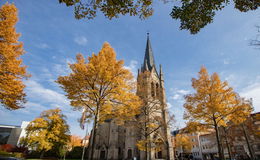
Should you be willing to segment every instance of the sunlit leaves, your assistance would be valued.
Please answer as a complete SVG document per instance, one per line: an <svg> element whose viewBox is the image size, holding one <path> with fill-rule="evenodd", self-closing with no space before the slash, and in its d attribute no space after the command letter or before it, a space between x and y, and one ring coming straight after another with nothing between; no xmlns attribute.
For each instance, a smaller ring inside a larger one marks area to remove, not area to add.
<svg viewBox="0 0 260 160"><path fill-rule="evenodd" d="M102 12L105 16L106 17L110 19L114 18L118 18L121 15L139 16L142 19L146 18L152 15L153 11L152 6L152 0L135 0L137 1L129 0L95 0L97 1L90 0L86 1L78 0L59 0L60 3L64 3L68 6L72 6L73 5L75 9L75 17L78 19L84 18L91 19L95 18L98 12Z"/></svg>
<svg viewBox="0 0 260 160"><path fill-rule="evenodd" d="M18 39L21 35L16 32L15 26L18 20L17 15L17 9L14 4L5 3L0 9L0 103L2 103L5 108L12 110L18 109L22 107L22 105L26 102L25 98L26 94L24 92L25 85L23 84L22 79L29 76L26 72L26 67L22 63L22 59L19 57L24 54L23 46L22 42L19 42Z"/></svg>
<svg viewBox="0 0 260 160"><path fill-rule="evenodd" d="M188 128L192 130L196 129L199 130L205 130L206 128L210 128L214 126L225 126L231 121L236 124L239 124L246 120L250 114L253 110L252 106L252 102L241 97L236 93L235 93L231 87L229 87L227 82L221 82L219 77L215 72L210 76L207 71L205 67L202 67L198 75L198 79L192 78L192 86L196 92L185 96L186 101L184 105L186 111L183 118L189 120L188 124Z"/></svg>
<svg viewBox="0 0 260 160"><path fill-rule="evenodd" d="M180 149L184 152L190 153L189 152L191 151L192 147L191 139L186 135L184 134L177 134L175 138L175 141L176 145L175 143L176 148Z"/></svg>
<svg viewBox="0 0 260 160"><path fill-rule="evenodd" d="M221 10L230 3L232 3L232 0L216 0L218 1L210 0L181 0L181 5L179 6L174 6L170 15L173 19L177 19L181 21L180 29L182 29L189 30L191 34L195 34L197 33L208 24L213 22L213 19L217 11ZM250 10L256 10L260 5L259 0L233 0L236 9L240 10L242 12L246 12Z"/></svg>
<svg viewBox="0 0 260 160"><path fill-rule="evenodd" d="M126 120L130 119L134 116L139 113L140 100L135 94L135 85L132 74L128 70L124 68L122 60L118 61L116 59L116 54L115 52L108 43L105 43L101 50L98 54L93 54L89 57L87 62L81 53L77 55L77 62L74 64L69 64L72 72L69 76L63 76L59 77L57 81L68 95L65 95L69 98L73 107L80 110L84 109L84 114L89 115L85 117L89 119L94 117L98 118L97 122L100 123L107 119L111 119L112 118L118 122L122 122Z"/></svg>
<svg viewBox="0 0 260 160"><path fill-rule="evenodd" d="M53 147L61 147L67 144L69 140L69 127L66 122L65 120L65 116L62 114L60 109L53 109L42 112L40 116L34 120L30 122L26 129L26 136L27 137L23 138L23 143L26 143L30 148L35 149L38 151L47 151L53 149Z"/></svg>

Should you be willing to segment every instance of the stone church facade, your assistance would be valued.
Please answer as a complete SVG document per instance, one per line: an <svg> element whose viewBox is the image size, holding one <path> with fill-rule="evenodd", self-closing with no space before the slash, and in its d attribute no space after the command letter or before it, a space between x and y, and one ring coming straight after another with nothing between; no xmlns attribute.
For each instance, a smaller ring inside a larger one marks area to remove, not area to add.
<svg viewBox="0 0 260 160"><path fill-rule="evenodd" d="M173 160L173 150L171 142L170 131L167 126L167 122L169 121L167 109L163 75L161 65L160 68L160 72L158 72L155 63L151 45L148 34L144 59L144 63L138 71L137 82L137 95L143 99L144 103L144 107L151 105L151 101L154 102L154 106L156 106L156 112L148 112L151 114L146 114L146 118L142 113L138 116L140 120L154 117L158 117L165 123L160 123L160 128L154 132L148 135L144 138L152 141L159 138L161 143L155 143L153 144L149 143L151 148L149 152L139 150L136 144L140 140L144 139L143 130L139 128L143 125L131 125L135 122L127 122L123 125L118 125L112 120L107 120L103 123L97 126L96 135L96 142L94 148L94 159L121 160L128 160L132 159L141 160L149 159L151 160L160 159L164 159ZM91 142L88 147L90 150L92 146ZM90 152L87 153L90 155Z"/></svg>

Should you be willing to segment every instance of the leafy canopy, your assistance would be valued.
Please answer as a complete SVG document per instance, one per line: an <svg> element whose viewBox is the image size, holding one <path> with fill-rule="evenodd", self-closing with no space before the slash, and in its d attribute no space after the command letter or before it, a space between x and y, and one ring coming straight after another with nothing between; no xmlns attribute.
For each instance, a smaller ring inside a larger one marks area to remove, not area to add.
<svg viewBox="0 0 260 160"><path fill-rule="evenodd" d="M16 32L15 26L18 20L17 15L17 9L14 4L5 3L0 9L0 102L4 107L8 109L13 110L21 108L24 103L26 102L25 98L26 94L24 92L25 85L23 84L22 79L29 76L26 72L26 67L24 66L20 57L22 55L25 53L22 42L19 42L18 39L21 35Z"/></svg>
<svg viewBox="0 0 260 160"><path fill-rule="evenodd" d="M226 126L230 122L237 124L239 124L246 120L249 116L253 109L251 101L240 97L237 93L235 93L231 87L229 87L227 82L222 82L216 72L211 75L213 76L209 76L207 71L205 67L202 67L200 71L197 79L193 78L192 81L192 87L197 91L193 94L186 95L185 98L186 101L183 108L187 109L183 118L189 120L187 129L188 128L192 130L205 130L208 128L219 126Z"/></svg>
<svg viewBox="0 0 260 160"><path fill-rule="evenodd" d="M38 151L47 151L53 149L61 148L69 142L69 127L66 122L65 117L61 112L61 110L57 108L58 109L52 109L42 112L40 116L34 120L30 122L26 129L26 137L24 137L22 141L28 145L30 147L37 150Z"/></svg>
<svg viewBox="0 0 260 160"><path fill-rule="evenodd" d="M118 61L116 59L116 54L115 52L108 43L104 43L104 44L101 50L98 54L92 54L92 56L88 58L88 62L84 59L83 55L79 54L77 56L77 62L74 64L69 64L72 72L69 76L63 76L59 77L57 81L61 86L67 94L66 96L70 99L71 104L75 109L82 110L83 108L83 116L80 121L83 122L87 119L96 118L98 124L106 120L112 118L118 122L122 122L130 119L134 116L139 113L140 103L141 105L139 98L134 94L135 84L131 72L124 67L124 63L122 60Z"/></svg>
<svg viewBox="0 0 260 160"><path fill-rule="evenodd" d="M191 34L195 34L197 33L208 24L213 22L213 19L216 13L216 12L221 10L226 6L231 3L235 3L235 8L242 12L246 12L252 10L256 10L260 5L259 0L181 0L181 5L179 6L174 6L170 15L174 19L180 20L181 24L179 29L184 29L189 30Z"/></svg>
<svg viewBox="0 0 260 160"><path fill-rule="evenodd" d="M95 0L97 1L91 0L84 1L78 0L59 0L60 3L64 3L68 6L72 6L72 4L75 8L75 17L78 19L85 18L92 19L96 16L98 11L102 12L108 19L116 18L120 15L124 15L128 14L131 16L138 16L143 19L144 18L151 16L153 12L153 10L151 6L152 2L151 0L135 0L137 1L129 0Z"/></svg>
<svg viewBox="0 0 260 160"><path fill-rule="evenodd" d="M259 0L178 0L176 3L172 0L161 0L165 3L170 4L175 3L177 4L173 4L172 13L171 11L170 16L174 19L180 20L181 24L179 29L184 29L189 30L191 34L195 34L199 32L203 28L210 23L212 23L216 12L222 10L223 8L233 2L235 8L242 12L246 12L252 10L256 10L260 5ZM99 12L103 13L105 17L110 19L117 18L121 15L139 16L139 18L143 19L152 16L153 12L153 5L159 2L150 0L94 0L93 0L59 0L60 3L64 3L68 6L74 6L75 10L75 17L78 19L84 18L93 19L97 14Z"/></svg>
<svg viewBox="0 0 260 160"><path fill-rule="evenodd" d="M192 144L191 140L187 135L183 134L177 134L175 138L175 142L176 144L175 143L176 148L182 149L184 153L185 152L189 152L188 153L190 152L192 148Z"/></svg>

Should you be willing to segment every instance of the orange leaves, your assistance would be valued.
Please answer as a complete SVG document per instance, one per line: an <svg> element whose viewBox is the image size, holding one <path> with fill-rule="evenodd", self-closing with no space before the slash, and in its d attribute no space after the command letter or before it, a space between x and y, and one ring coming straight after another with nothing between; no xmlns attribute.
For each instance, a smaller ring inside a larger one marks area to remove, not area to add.
<svg viewBox="0 0 260 160"><path fill-rule="evenodd" d="M133 77L131 73L123 66L123 61L116 61L116 54L114 50L108 43L104 43L104 44L101 50L98 54L94 54L90 57L88 57L88 62L84 59L83 55L79 54L76 56L77 62L74 64L70 64L70 66L72 73L67 76L59 77L57 81L61 86L67 94L67 96L71 101L71 106L81 108L86 108L86 111L95 117L98 116L99 123L112 117L116 120L121 121L129 119L133 116L137 114L139 109L140 103L139 98L132 92L135 86L132 85Z"/></svg>
<svg viewBox="0 0 260 160"><path fill-rule="evenodd" d="M175 139L176 143L176 148L178 148L182 150L184 152L190 152L192 148L192 145L191 140L187 135L180 133L182 134L177 134Z"/></svg>
<svg viewBox="0 0 260 160"><path fill-rule="evenodd" d="M26 137L22 139L28 144L28 146L32 147L39 151L43 151L41 150L47 151L51 149L56 145L65 145L69 140L69 134L68 136L69 130L69 126L66 124L65 117L61 112L61 110L57 108L58 109L53 109L45 111L41 113L41 116L30 122L31 123L27 126L26 131L27 134Z"/></svg>
<svg viewBox="0 0 260 160"><path fill-rule="evenodd" d="M195 94L186 95L185 97L186 103L185 101L184 108L186 109L186 113L184 118L193 122L209 126L213 126L216 124L219 126L225 126L228 121L232 119L236 116L249 113L252 111L249 106L251 106L245 103L247 101L240 101L241 99L233 90L231 87L229 87L227 82L221 82L221 81L217 73L213 73L210 77L205 67L202 67L200 71L197 79L193 78L192 81L192 85L195 90ZM242 120L237 120L240 121Z"/></svg>
<svg viewBox="0 0 260 160"><path fill-rule="evenodd" d="M16 33L15 26L18 20L17 15L17 9L14 4L9 4L7 3L0 8L0 101L6 108L11 110L13 109L17 109L21 108L23 103L25 103L25 98L26 94L24 92L25 85L23 84L22 79L30 76L26 72L26 66L22 66L22 61L19 57L24 54L23 46L22 42L18 41L20 34Z"/></svg>

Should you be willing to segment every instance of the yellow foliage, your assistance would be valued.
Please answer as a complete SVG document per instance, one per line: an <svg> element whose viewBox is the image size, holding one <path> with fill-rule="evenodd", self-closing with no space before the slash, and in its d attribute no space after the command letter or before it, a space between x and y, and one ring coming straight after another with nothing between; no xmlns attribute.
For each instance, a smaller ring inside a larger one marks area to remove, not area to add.
<svg viewBox="0 0 260 160"><path fill-rule="evenodd" d="M82 141L81 137L76 135L71 135L70 138L70 142L69 140L68 146L71 150L72 149L77 146L82 146L81 140Z"/></svg>
<svg viewBox="0 0 260 160"><path fill-rule="evenodd" d="M62 113L61 115L61 110L57 108L58 109L53 109L45 111L41 113L41 116L30 122L31 123L27 126L26 131L27 136L23 139L23 143L25 143L30 147L39 151L47 151L58 145L58 147L63 146L67 144L69 140L69 126L66 124L65 117Z"/></svg>
<svg viewBox="0 0 260 160"><path fill-rule="evenodd" d="M132 75L129 70L124 68L124 63L122 60L118 61L116 59L116 54L112 47L108 43L104 43L104 44L101 50L98 54L92 54L92 56L88 58L88 63L85 59L81 53L76 56L77 62L74 64L69 64L72 71L71 75L65 76L60 76L57 81L68 95L66 95L70 100L72 106L77 109L80 110L84 109L84 114L88 114L82 120L89 118L96 118L96 123L102 123L104 120L113 118L115 120L119 123L130 119L134 116L139 113L139 110L141 102L134 92L135 86Z"/></svg>
<svg viewBox="0 0 260 160"><path fill-rule="evenodd" d="M22 81L22 79L30 76L26 72L26 67L22 63L22 59L19 57L24 54L23 46L22 42L19 42L18 39L20 36L20 34L16 33L15 26L18 20L17 15L17 9L14 4L5 3L0 9L0 103L2 103L5 108L12 110L21 108L23 103L25 103L25 96L24 90L25 86Z"/></svg>
<svg viewBox="0 0 260 160"><path fill-rule="evenodd" d="M241 99L238 94L235 93L231 87L229 87L227 82L221 82L221 81L217 73L215 73L211 76L209 76L207 71L205 67L202 67L200 71L197 79L193 78L192 81L192 87L195 89L196 93L187 95L185 97L186 103L185 101L184 107L186 110L184 118L188 120L194 124L200 125L200 127L208 128L212 127L221 126L226 126L228 121L236 119L237 122L245 120L248 115L253 110L250 104L241 101Z"/></svg>
<svg viewBox="0 0 260 160"><path fill-rule="evenodd" d="M185 152L190 152L192 148L192 144L190 139L187 135L183 134L177 134L175 138L175 142L176 148L178 148L184 151Z"/></svg>

